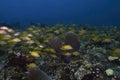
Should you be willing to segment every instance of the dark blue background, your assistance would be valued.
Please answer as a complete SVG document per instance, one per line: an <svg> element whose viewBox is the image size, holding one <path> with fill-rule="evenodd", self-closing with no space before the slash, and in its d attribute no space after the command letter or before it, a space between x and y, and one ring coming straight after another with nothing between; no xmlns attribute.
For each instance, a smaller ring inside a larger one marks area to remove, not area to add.
<svg viewBox="0 0 120 80"><path fill-rule="evenodd" d="M29 24L29 22L36 22L49 24L62 23L66 24L77 23L82 24L99 25L115 25L120 26L120 0L0 0L0 22L8 22L10 23L19 22L22 24Z"/></svg>

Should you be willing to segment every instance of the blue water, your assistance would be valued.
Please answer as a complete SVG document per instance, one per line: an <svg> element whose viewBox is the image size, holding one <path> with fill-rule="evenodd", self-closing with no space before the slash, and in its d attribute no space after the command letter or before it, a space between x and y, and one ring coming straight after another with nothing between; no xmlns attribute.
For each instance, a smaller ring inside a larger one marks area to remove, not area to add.
<svg viewBox="0 0 120 80"><path fill-rule="evenodd" d="M23 25L27 25L31 22L39 23L52 24L60 23L67 24L73 24L71 23L82 24L99 25L113 25L120 26L120 0L0 0L0 22L14 23L18 22Z"/></svg>

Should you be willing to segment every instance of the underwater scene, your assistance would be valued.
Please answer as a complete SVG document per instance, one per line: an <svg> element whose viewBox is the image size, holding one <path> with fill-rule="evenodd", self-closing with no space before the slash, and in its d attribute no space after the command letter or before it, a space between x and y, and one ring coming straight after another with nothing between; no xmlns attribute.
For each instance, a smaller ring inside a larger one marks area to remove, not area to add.
<svg viewBox="0 0 120 80"><path fill-rule="evenodd" d="M0 80L120 80L120 0L0 0Z"/></svg>
<svg viewBox="0 0 120 80"><path fill-rule="evenodd" d="M0 29L0 80L120 80L120 28L115 26L103 27L104 28L93 27L86 25L81 25L73 24L69 25L57 24L52 26L44 25L32 25L28 27L23 30L13 29L6 26L1 26Z"/></svg>

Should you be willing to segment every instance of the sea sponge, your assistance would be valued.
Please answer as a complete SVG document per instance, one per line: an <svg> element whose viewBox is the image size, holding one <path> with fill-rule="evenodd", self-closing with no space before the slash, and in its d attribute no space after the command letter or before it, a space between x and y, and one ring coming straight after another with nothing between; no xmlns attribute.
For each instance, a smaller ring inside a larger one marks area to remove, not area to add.
<svg viewBox="0 0 120 80"><path fill-rule="evenodd" d="M75 51L79 50L80 46L80 42L76 34L72 32L67 32L64 39L64 43L67 45L71 45L73 49L73 51Z"/></svg>

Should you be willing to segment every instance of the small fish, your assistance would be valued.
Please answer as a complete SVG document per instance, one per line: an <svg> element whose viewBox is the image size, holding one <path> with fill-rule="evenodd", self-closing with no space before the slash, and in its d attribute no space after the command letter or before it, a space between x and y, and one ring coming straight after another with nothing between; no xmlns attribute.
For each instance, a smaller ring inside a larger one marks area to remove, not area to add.
<svg viewBox="0 0 120 80"><path fill-rule="evenodd" d="M21 39L28 41L32 39L30 38L26 36Z"/></svg>
<svg viewBox="0 0 120 80"><path fill-rule="evenodd" d="M7 29L7 32L11 33L15 31L12 29Z"/></svg>
<svg viewBox="0 0 120 80"><path fill-rule="evenodd" d="M28 44L33 44L35 42L33 40L29 40L25 42Z"/></svg>
<svg viewBox="0 0 120 80"><path fill-rule="evenodd" d="M6 34L8 33L4 30L0 30L0 34Z"/></svg>
<svg viewBox="0 0 120 80"><path fill-rule="evenodd" d="M31 34L27 34L28 37L33 37L33 35Z"/></svg>
<svg viewBox="0 0 120 80"><path fill-rule="evenodd" d="M64 45L59 49L64 50L69 50L73 49L71 45Z"/></svg>
<svg viewBox="0 0 120 80"><path fill-rule="evenodd" d="M7 26L3 26L1 27L0 28L0 29L4 30L8 30L8 27Z"/></svg>
<svg viewBox="0 0 120 80"><path fill-rule="evenodd" d="M4 39L8 39L12 38L12 36L7 34L8 35L4 35Z"/></svg>
<svg viewBox="0 0 120 80"><path fill-rule="evenodd" d="M34 63L31 63L26 65L28 66L26 67L31 68L36 67L38 66Z"/></svg>
<svg viewBox="0 0 120 80"><path fill-rule="evenodd" d="M72 52L73 57L74 56L78 56L80 53L76 51L74 52Z"/></svg>
<svg viewBox="0 0 120 80"><path fill-rule="evenodd" d="M16 37L20 35L20 32L15 32L17 33L14 33L15 38Z"/></svg>
<svg viewBox="0 0 120 80"><path fill-rule="evenodd" d="M105 43L110 43L111 41L111 39L110 38L106 38L102 41Z"/></svg>
<svg viewBox="0 0 120 80"><path fill-rule="evenodd" d="M79 35L84 35L86 32L86 30L82 29L79 31Z"/></svg>
<svg viewBox="0 0 120 80"><path fill-rule="evenodd" d="M63 56L71 56L71 53L69 52L65 52L67 53L63 53Z"/></svg>
<svg viewBox="0 0 120 80"><path fill-rule="evenodd" d="M39 45L40 48L44 48L44 46L43 45Z"/></svg>
<svg viewBox="0 0 120 80"><path fill-rule="evenodd" d="M18 38L13 38L13 39L9 41L15 43L22 41Z"/></svg>
<svg viewBox="0 0 120 80"><path fill-rule="evenodd" d="M39 53L37 52L39 51L34 51L30 52L30 55L34 57L40 57Z"/></svg>

